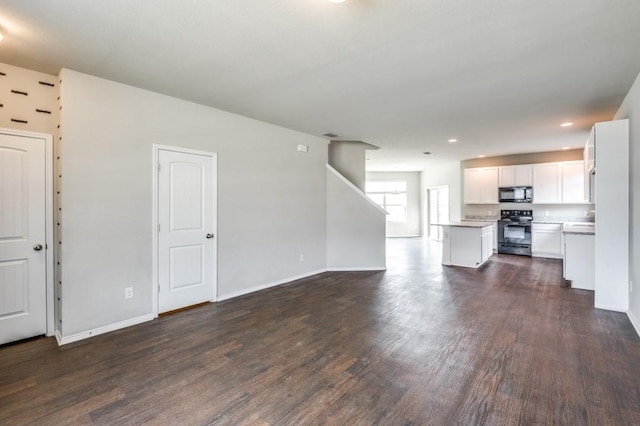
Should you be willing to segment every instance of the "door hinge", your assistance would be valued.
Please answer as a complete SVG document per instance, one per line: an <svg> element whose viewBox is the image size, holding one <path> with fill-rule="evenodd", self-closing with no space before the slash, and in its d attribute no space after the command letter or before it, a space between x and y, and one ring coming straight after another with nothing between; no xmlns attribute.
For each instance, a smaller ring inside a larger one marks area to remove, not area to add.
<svg viewBox="0 0 640 426"><path fill-rule="evenodd" d="M157 293L160 293L160 285L158 285L157 288Z"/></svg>
<svg viewBox="0 0 640 426"><path fill-rule="evenodd" d="M158 224L157 227L157 232L160 232L160 224Z"/></svg>
<svg viewBox="0 0 640 426"><path fill-rule="evenodd" d="M157 170L159 173L161 169L161 165L159 162L157 165Z"/></svg>

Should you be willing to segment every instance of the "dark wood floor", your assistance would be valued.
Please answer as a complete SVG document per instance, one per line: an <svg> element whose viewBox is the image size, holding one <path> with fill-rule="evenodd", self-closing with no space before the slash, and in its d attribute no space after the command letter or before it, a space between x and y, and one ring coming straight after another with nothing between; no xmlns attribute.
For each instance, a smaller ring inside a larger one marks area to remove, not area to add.
<svg viewBox="0 0 640 426"><path fill-rule="evenodd" d="M625 314L594 310L592 293L562 287L561 261L497 255L481 270L439 266L438 246L420 239L390 239L388 272L327 273L259 293L169 316L151 322L59 348L51 337L0 348L0 424L136 424L189 425L212 424L289 425L454 424L524 425L545 424L640 425L640 341Z"/></svg>

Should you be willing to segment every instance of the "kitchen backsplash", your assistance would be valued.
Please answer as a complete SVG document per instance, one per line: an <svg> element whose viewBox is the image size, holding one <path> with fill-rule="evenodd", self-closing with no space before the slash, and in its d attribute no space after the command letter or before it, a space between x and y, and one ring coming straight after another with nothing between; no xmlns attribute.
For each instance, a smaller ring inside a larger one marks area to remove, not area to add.
<svg viewBox="0 0 640 426"><path fill-rule="evenodd" d="M533 218L533 222L546 223L583 222L587 223L591 222L595 222L595 217L573 216L537 216L534 214ZM465 215L464 220L487 221L494 221L499 219L499 216L491 215Z"/></svg>
<svg viewBox="0 0 640 426"><path fill-rule="evenodd" d="M583 222L589 222L594 221L594 212L595 206L591 204L559 205L552 205L513 203L500 203L502 204L482 205L462 205L462 217L466 218L482 220L495 220L500 218L500 210L533 210L533 218L538 221Z"/></svg>

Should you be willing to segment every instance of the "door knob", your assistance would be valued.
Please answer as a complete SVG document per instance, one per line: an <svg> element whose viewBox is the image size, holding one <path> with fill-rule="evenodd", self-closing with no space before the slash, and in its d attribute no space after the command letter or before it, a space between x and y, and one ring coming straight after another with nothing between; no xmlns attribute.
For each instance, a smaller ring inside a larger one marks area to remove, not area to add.
<svg viewBox="0 0 640 426"><path fill-rule="evenodd" d="M42 250L43 246L41 244L37 244L33 246L33 248L35 251L39 251Z"/></svg>
<svg viewBox="0 0 640 426"><path fill-rule="evenodd" d="M206 236L207 239L212 239L214 236L214 234L210 233L209 232Z"/></svg>

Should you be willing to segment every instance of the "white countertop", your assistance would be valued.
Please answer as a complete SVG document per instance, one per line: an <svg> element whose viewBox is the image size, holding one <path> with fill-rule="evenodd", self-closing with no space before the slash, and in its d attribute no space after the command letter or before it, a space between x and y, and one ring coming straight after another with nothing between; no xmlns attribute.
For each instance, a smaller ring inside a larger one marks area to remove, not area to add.
<svg viewBox="0 0 640 426"><path fill-rule="evenodd" d="M470 221L464 220L466 221L455 221L439 223L435 223L432 225L439 226L464 227L477 228L482 228L495 225L493 222L483 221Z"/></svg>
<svg viewBox="0 0 640 426"><path fill-rule="evenodd" d="M591 235L595 235L595 223L573 223L564 223L563 225L562 232L565 234L572 234Z"/></svg>
<svg viewBox="0 0 640 426"><path fill-rule="evenodd" d="M566 222L559 220L548 220L540 219L539 219L532 220L532 223L545 224L562 224Z"/></svg>

